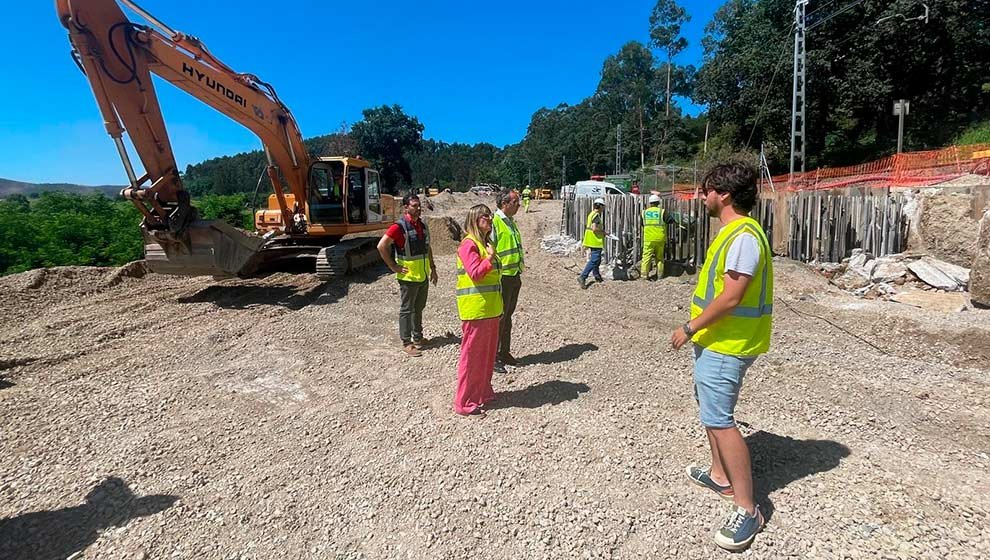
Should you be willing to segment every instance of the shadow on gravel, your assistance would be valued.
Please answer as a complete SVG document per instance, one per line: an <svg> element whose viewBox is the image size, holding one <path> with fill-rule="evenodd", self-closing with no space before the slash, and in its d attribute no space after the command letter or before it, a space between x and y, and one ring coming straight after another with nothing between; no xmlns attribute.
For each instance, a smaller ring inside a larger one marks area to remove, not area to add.
<svg viewBox="0 0 990 560"><path fill-rule="evenodd" d="M330 280L308 289L303 289L290 285L218 285L210 286L190 296L177 298L179 303L211 303L225 309L240 309L268 305L277 305L295 311L310 305L325 305L334 303L346 296L351 285L372 283L389 271L383 264L348 276L341 280Z"/></svg>
<svg viewBox="0 0 990 560"><path fill-rule="evenodd" d="M599 349L597 345L589 343L575 344L571 343L564 346L556 350L543 352L520 357L518 360L521 366L540 364L553 364L573 360L578 358L584 353L590 351L595 351Z"/></svg>
<svg viewBox="0 0 990 560"><path fill-rule="evenodd" d="M12 560L60 560L84 549L95 542L100 532L107 528L125 526L131 519L152 515L171 507L178 498L170 495L135 496L124 481L114 476L98 484L86 497L83 505L58 510L27 513L8 519L0 519L0 558Z"/></svg>
<svg viewBox="0 0 990 560"><path fill-rule="evenodd" d="M497 393L497 399L490 405L485 406L490 410L509 408L537 408L547 405L556 405L563 402L577 399L581 394L590 391L590 387L583 383L576 383L558 380L554 380L530 386L523 389Z"/></svg>
<svg viewBox="0 0 990 560"><path fill-rule="evenodd" d="M755 486L756 500L768 520L772 517L774 508L769 495L793 482L813 474L827 471L839 466L841 459L851 455L850 449L841 443L829 440L799 440L763 431L758 431L745 438L751 452Z"/></svg>
<svg viewBox="0 0 990 560"><path fill-rule="evenodd" d="M447 332L442 336L430 338L427 349L433 349L451 345L459 345L461 342L461 337L449 332Z"/></svg>

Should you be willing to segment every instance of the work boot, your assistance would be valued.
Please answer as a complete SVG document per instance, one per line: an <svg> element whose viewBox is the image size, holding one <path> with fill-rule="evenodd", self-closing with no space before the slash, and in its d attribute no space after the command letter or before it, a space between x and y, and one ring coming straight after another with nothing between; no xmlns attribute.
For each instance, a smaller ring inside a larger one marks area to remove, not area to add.
<svg viewBox="0 0 990 560"><path fill-rule="evenodd" d="M408 356L413 357L418 357L422 356L422 352L413 344L411 343L404 346L403 350Z"/></svg>
<svg viewBox="0 0 990 560"><path fill-rule="evenodd" d="M425 338L421 338L423 339L415 340L411 343L416 349L421 350L425 349L429 345L429 340Z"/></svg>
<svg viewBox="0 0 990 560"><path fill-rule="evenodd" d="M584 278L580 277L578 279L579 285L581 289L587 289L587 285Z"/></svg>

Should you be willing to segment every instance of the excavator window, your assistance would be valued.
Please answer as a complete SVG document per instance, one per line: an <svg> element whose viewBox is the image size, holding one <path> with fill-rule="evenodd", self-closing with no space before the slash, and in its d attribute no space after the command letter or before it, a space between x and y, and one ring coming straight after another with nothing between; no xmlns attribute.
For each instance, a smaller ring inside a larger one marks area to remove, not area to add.
<svg viewBox="0 0 990 560"><path fill-rule="evenodd" d="M317 224L344 223L344 215L341 177L343 173L342 164L337 164L341 169L335 170L333 161L329 166L324 164L314 165L310 173L310 194L309 199L310 221Z"/></svg>
<svg viewBox="0 0 990 560"><path fill-rule="evenodd" d="M348 176L348 223L364 223L367 221L365 203L365 192L364 169L360 168L350 169Z"/></svg>

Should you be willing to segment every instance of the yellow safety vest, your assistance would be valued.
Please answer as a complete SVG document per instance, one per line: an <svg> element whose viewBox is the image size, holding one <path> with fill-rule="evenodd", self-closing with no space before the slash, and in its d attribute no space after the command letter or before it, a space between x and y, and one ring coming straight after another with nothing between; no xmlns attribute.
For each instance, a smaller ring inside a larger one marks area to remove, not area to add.
<svg viewBox="0 0 990 560"><path fill-rule="evenodd" d="M500 265L497 259L493 262L493 268L484 277L477 281L472 280L464 268L463 263L458 253L456 261L457 269L456 298L459 316L462 321L484 319L502 316L503 310L503 302L501 294L501 274ZM472 240L478 248L482 259L488 258L488 254L483 244L469 234L466 238Z"/></svg>
<svg viewBox="0 0 990 560"><path fill-rule="evenodd" d="M531 198L532 192L531 190L527 188L522 191L522 198L526 199Z"/></svg>
<svg viewBox="0 0 990 560"><path fill-rule="evenodd" d="M595 233L592 228L592 221L596 215L601 213L597 210L592 210L587 217L583 243L584 247L595 248L604 248L604 232L599 233Z"/></svg>
<svg viewBox="0 0 990 560"><path fill-rule="evenodd" d="M643 230L644 242L663 242L666 238L666 232L665 225L663 221L664 209L657 207L648 207L643 214Z"/></svg>
<svg viewBox="0 0 990 560"><path fill-rule="evenodd" d="M503 276L518 276L524 269L524 257L520 232L512 218L503 219L497 212L493 219L493 226L494 242L499 260L501 264Z"/></svg>
<svg viewBox="0 0 990 560"><path fill-rule="evenodd" d="M742 357L751 357L766 352L770 346L773 300L773 275L772 254L768 240L761 226L751 217L743 217L723 226L709 247L691 304L691 319L696 318L724 289L724 277L727 254L732 242L741 234L748 232L757 238L760 248L760 263L748 285L741 301L730 313L707 327L699 330L691 339L696 343L710 350L724 354Z"/></svg>
<svg viewBox="0 0 990 560"><path fill-rule="evenodd" d="M423 282L427 280L431 266L429 255L430 237L429 230L425 222L422 223L423 231L423 237L419 238L414 226L404 216L397 222L404 235L404 245L401 253L396 250L395 260L398 266L407 268L407 273L396 273L397 279L401 281L416 282Z"/></svg>

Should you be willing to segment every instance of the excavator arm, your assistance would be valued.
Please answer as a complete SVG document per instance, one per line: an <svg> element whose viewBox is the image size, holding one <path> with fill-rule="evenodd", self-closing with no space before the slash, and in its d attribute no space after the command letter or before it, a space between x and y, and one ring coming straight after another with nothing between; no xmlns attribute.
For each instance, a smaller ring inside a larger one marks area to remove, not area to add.
<svg viewBox="0 0 990 560"><path fill-rule="evenodd" d="M144 217L143 227L154 232L158 238L180 236L197 217L180 178L151 76L155 74L251 130L262 140L269 163L268 172L281 212L284 233L304 234L306 230L305 214L298 201L305 201L310 160L295 120L272 87L251 74L236 72L212 55L200 40L169 28L130 0L118 0L146 20L151 25L139 25L129 20L116 0L55 0L60 21L68 30L75 57L90 83L106 127L117 148L128 176L129 185L120 194L132 201ZM123 141L123 132L128 134L145 170L144 175L136 176ZM283 180L296 201L292 208L288 207Z"/></svg>

